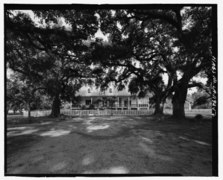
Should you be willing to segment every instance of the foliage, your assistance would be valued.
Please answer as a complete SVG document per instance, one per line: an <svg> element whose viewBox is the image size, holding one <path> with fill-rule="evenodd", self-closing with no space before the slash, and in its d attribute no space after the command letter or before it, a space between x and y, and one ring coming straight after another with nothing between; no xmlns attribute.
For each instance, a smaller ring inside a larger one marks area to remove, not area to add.
<svg viewBox="0 0 223 180"><path fill-rule="evenodd" d="M165 71L169 79L166 86L161 85L163 81L159 81L158 89L154 87L156 96L154 100L161 96L163 101L174 92L173 99L174 116L179 117L184 116L184 105L187 94L187 89L191 87L200 86L200 83L192 81L192 78L202 71L210 77L212 50L211 51L212 35L212 8L203 6L189 7L184 7L180 5L173 7L166 7L142 9L122 9L113 11L109 10L99 11L102 32L110 34L110 43L101 47L95 46L96 52L105 52L100 55L96 55L104 68L108 68L113 73L109 73L100 79L100 84L106 87L107 82L114 81L123 87L124 80L129 78L133 73L135 77L133 84L137 81L138 88L135 86L131 89L135 92L143 87L145 83L145 79L149 76L146 82L150 88L155 83L150 83L157 78ZM110 75L115 74L118 70L117 79ZM132 62L139 62L139 67ZM180 78L179 77L178 73L182 74ZM120 67L111 69L111 67Z"/></svg>
<svg viewBox="0 0 223 180"><path fill-rule="evenodd" d="M97 67L96 75L98 84L103 88L107 88L109 83L113 80L116 84L118 89L121 90L128 85L130 93L136 94L140 97L144 97L148 92L152 92L154 96L152 102L159 104L164 101L171 93L174 90L171 88L175 70L175 69L170 66L177 63L170 61L174 59L173 43L172 37L165 32L170 28L165 24L158 24L155 20L151 20L146 27L143 24L140 19L130 17L131 12L127 10L117 10L112 18L110 15L110 10L100 12L101 29L106 33L110 33L109 43L105 44L101 42L93 44L93 56L96 62L100 64L101 70ZM165 84L162 77L164 73L169 77L167 85ZM117 27L120 23L121 28Z"/></svg>
<svg viewBox="0 0 223 180"><path fill-rule="evenodd" d="M199 108L197 109L201 108L202 110L202 108L206 109L207 108L211 108L211 99L208 93L204 91L199 91L192 94L193 103L192 108Z"/></svg>
<svg viewBox="0 0 223 180"><path fill-rule="evenodd" d="M160 8L124 9L110 10L106 9L94 10L39 10L33 11L39 21L38 25L27 15L8 10L6 12L6 60L8 66L15 71L23 74L23 79L28 82L31 86L39 88L44 88L46 93L53 98L52 113L56 117L58 114L61 100L68 101L72 101L82 84L91 83L90 78L96 78L96 85L101 87L102 91L106 89L110 82L114 81L117 88L121 90L128 85L131 93L141 96L145 96L148 91L153 93L153 101L158 109L160 104L164 103L167 97L173 96L173 113L175 117L180 117L184 116L184 105L187 95L187 89L196 86L201 86L200 83L192 81L192 78L202 73L209 78L208 83L210 87L212 48L211 49L212 37L212 7L200 6L185 7L181 5L164 7L160 5ZM109 35L109 42L104 42L99 39L92 41L90 39L97 30L99 26L104 34ZM168 77L168 81L164 83L163 74ZM93 71L91 65L95 65ZM65 26L62 21L66 22Z"/></svg>
<svg viewBox="0 0 223 180"><path fill-rule="evenodd" d="M27 82L21 80L19 75L14 74L12 75L11 76L9 80L7 77L7 99L6 97L7 105L7 110L12 109L15 111L19 110L22 111L23 109L28 110L30 109L31 110L39 109L49 107L50 103L48 102L47 101L48 98L42 93L39 91L37 91L37 89Z"/></svg>
<svg viewBox="0 0 223 180"><path fill-rule="evenodd" d="M90 104L88 109L95 109L95 108L94 104Z"/></svg>
<svg viewBox="0 0 223 180"><path fill-rule="evenodd" d="M91 35L95 33L97 29L97 17L93 15L95 14L94 11L88 10L45 10L41 11L39 10L33 11L39 22L39 26L27 15L21 12L17 14L13 11L7 10L6 13L6 56L7 64L12 70L23 74L24 79L29 80L34 86L44 88L46 93L54 99L52 110L58 112L52 114L57 116L59 112L60 100L71 101L82 84L88 82L89 75L91 70L89 66L91 63L88 58L89 54L87 53L88 47L84 41ZM67 24L70 25L70 28L63 26L60 19L64 19Z"/></svg>

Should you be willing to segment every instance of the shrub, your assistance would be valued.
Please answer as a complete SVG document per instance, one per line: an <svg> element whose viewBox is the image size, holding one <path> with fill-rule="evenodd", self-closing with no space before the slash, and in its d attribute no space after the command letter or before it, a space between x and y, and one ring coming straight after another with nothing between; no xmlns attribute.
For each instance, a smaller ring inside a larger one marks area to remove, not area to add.
<svg viewBox="0 0 223 180"><path fill-rule="evenodd" d="M95 109L94 105L92 104L91 103L88 109Z"/></svg>
<svg viewBox="0 0 223 180"><path fill-rule="evenodd" d="M203 116L201 114L197 114L195 117L195 119L199 120L203 119Z"/></svg>
<svg viewBox="0 0 223 180"><path fill-rule="evenodd" d="M197 122L201 122L203 120L203 116L201 114L197 114L194 118L195 121Z"/></svg>
<svg viewBox="0 0 223 180"><path fill-rule="evenodd" d="M193 106L193 109L210 109L211 107L211 105L209 104L201 104L203 105L199 105Z"/></svg>

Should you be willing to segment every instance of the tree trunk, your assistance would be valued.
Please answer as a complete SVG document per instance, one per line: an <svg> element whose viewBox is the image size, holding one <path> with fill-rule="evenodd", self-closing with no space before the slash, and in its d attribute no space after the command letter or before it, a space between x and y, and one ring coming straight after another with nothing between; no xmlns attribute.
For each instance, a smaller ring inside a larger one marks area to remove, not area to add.
<svg viewBox="0 0 223 180"><path fill-rule="evenodd" d="M51 114L52 117L58 117L60 114L60 101L59 94L55 96L53 102Z"/></svg>
<svg viewBox="0 0 223 180"><path fill-rule="evenodd" d="M28 103L28 118L32 117L31 116L31 112L30 103Z"/></svg>
<svg viewBox="0 0 223 180"><path fill-rule="evenodd" d="M186 100L187 94L187 86L185 84L187 83L182 83L182 85L178 87L175 91L175 93L172 100L173 110L173 117L177 119L181 119L185 118L185 114L184 105Z"/></svg>
<svg viewBox="0 0 223 180"><path fill-rule="evenodd" d="M28 103L28 118L30 124L31 122L31 106L29 101Z"/></svg>
<svg viewBox="0 0 223 180"><path fill-rule="evenodd" d="M162 115L163 113L163 104L160 99L157 99L155 105L155 110L154 115Z"/></svg>

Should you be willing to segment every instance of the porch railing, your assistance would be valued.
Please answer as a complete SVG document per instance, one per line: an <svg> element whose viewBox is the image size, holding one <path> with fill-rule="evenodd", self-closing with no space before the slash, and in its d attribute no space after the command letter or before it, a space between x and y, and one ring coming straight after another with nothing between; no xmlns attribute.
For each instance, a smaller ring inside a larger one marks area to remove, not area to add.
<svg viewBox="0 0 223 180"><path fill-rule="evenodd" d="M130 105L126 104L114 104L112 105L107 105L103 106L97 105L94 106L95 108L104 109L102 108L107 109L116 109L120 110L118 109L133 110L148 110L149 108L149 104L128 104ZM74 110L81 109L81 107L72 107ZM85 105L87 106L83 105L87 108L91 106L89 105Z"/></svg>

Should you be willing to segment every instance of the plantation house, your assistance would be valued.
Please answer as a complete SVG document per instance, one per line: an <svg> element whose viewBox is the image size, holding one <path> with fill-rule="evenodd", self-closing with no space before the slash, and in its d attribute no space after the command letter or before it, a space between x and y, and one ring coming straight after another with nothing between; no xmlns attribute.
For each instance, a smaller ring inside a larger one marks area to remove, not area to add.
<svg viewBox="0 0 223 180"><path fill-rule="evenodd" d="M123 91L119 91L113 86L111 86L106 90L102 92L94 86L83 86L76 95L80 97L80 98L78 102L72 105L73 109L80 108L91 108L102 109L106 108L113 109L122 109L122 110L126 109L131 110L131 109L140 110L148 110L149 108L149 95L147 95L143 98L140 98L136 95L131 94L127 89L121 90Z"/></svg>

